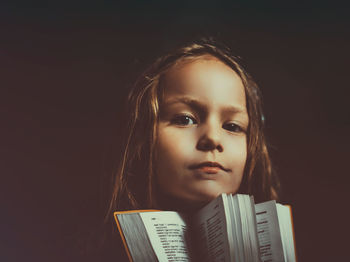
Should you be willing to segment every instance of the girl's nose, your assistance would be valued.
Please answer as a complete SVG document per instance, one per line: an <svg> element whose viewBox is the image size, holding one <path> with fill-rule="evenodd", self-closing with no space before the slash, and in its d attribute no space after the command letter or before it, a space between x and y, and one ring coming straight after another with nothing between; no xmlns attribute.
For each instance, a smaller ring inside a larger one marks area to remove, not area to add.
<svg viewBox="0 0 350 262"><path fill-rule="evenodd" d="M212 151L217 150L222 153L224 149L222 143L220 136L220 133L221 129L219 125L208 123L206 124L202 124L200 137L196 146L198 150L203 151Z"/></svg>

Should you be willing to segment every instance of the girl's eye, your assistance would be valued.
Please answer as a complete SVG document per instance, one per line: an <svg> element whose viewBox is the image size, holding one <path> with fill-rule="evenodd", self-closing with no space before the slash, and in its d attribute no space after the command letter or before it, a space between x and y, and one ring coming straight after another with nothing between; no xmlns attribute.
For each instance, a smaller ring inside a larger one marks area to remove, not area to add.
<svg viewBox="0 0 350 262"><path fill-rule="evenodd" d="M225 123L223 126L223 128L231 132L239 133L240 132L244 132L243 128L238 125L234 123Z"/></svg>
<svg viewBox="0 0 350 262"><path fill-rule="evenodd" d="M186 115L177 115L179 116L175 116L171 121L172 124L174 124L182 126L192 125L197 124L197 121L193 117Z"/></svg>

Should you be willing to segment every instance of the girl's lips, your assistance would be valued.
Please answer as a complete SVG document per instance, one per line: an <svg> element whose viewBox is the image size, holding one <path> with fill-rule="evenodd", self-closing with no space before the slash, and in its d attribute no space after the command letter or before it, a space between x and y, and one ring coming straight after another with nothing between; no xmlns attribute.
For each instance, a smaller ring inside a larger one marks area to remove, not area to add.
<svg viewBox="0 0 350 262"><path fill-rule="evenodd" d="M209 166L203 166L195 169L198 170L208 174L216 174L223 169L219 168L221 167Z"/></svg>
<svg viewBox="0 0 350 262"><path fill-rule="evenodd" d="M206 161L208 162L203 162L198 164L190 165L189 168L192 169L200 170L207 173L211 173L214 174L222 170L227 172L231 170L225 168L220 164L216 162L212 162Z"/></svg>

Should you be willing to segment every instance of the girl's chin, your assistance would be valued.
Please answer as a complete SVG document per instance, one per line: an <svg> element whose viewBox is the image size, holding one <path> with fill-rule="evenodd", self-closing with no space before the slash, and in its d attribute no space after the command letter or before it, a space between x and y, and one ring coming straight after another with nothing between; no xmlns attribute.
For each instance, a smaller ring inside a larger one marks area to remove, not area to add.
<svg viewBox="0 0 350 262"><path fill-rule="evenodd" d="M166 194L162 194L162 195L157 197L156 205L155 208L163 210L172 210L182 212L194 212L198 210L207 204L221 194L222 193L210 192L210 195L207 191L207 194L203 194L192 196L175 196Z"/></svg>

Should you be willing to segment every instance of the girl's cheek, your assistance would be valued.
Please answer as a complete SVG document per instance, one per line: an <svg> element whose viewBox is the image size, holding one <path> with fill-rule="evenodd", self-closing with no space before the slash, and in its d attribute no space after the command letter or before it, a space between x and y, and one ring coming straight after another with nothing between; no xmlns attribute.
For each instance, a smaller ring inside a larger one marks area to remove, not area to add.
<svg viewBox="0 0 350 262"><path fill-rule="evenodd" d="M226 155L232 156L234 159L242 161L243 160L245 160L247 153L247 145L245 137L241 136L243 137L236 137L229 139L226 141L224 141L224 154L226 150Z"/></svg>

